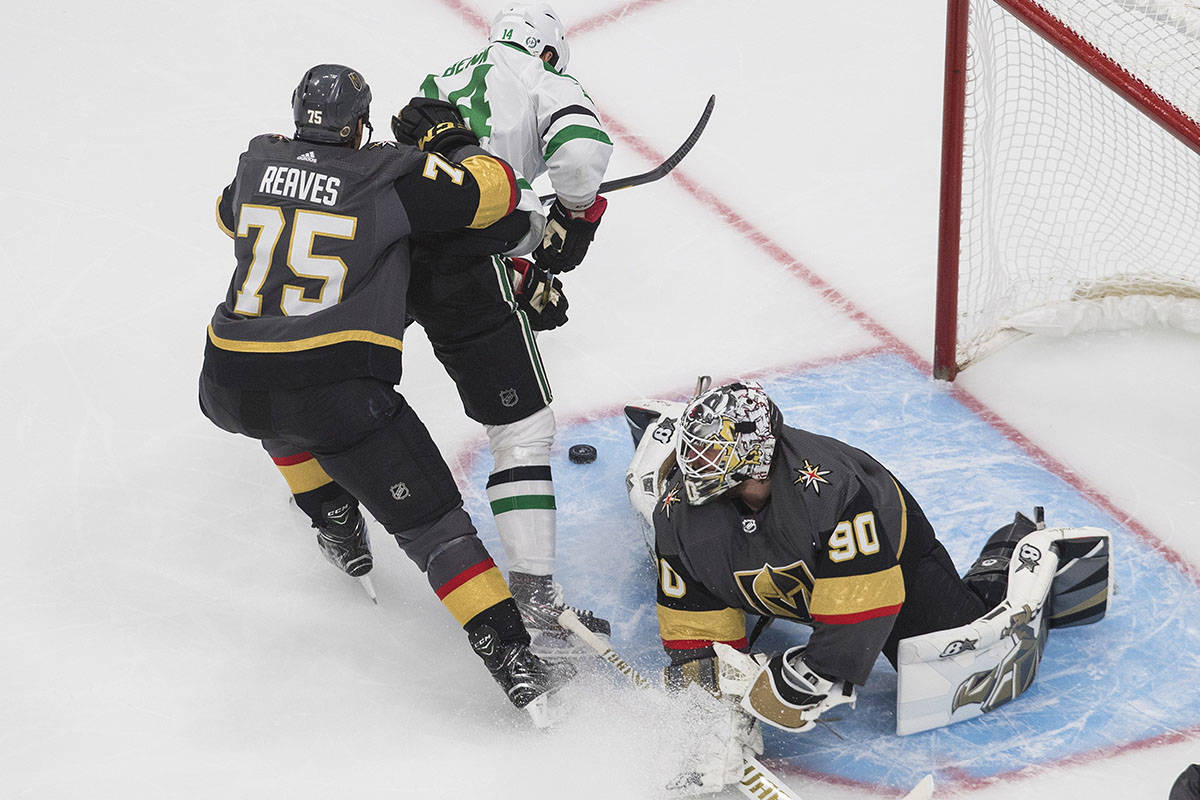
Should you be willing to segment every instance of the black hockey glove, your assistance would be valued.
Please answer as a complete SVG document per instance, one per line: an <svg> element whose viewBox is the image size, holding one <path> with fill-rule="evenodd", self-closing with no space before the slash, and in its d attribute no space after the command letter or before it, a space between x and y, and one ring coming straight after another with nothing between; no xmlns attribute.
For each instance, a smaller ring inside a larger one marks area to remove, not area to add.
<svg viewBox="0 0 1200 800"><path fill-rule="evenodd" d="M424 152L435 152L446 155L468 145L478 145L479 139L465 124L457 105L441 100L415 96L391 121L393 134L398 142L416 147Z"/></svg>
<svg viewBox="0 0 1200 800"><path fill-rule="evenodd" d="M582 262L608 204L604 197L598 196L589 208L579 211L568 210L557 198L550 209L542 243L533 251L532 256L540 267L552 273L570 271Z"/></svg>
<svg viewBox="0 0 1200 800"><path fill-rule="evenodd" d="M560 280L551 276L528 260L523 258L506 259L519 308L526 313L532 329L536 331L551 330L567 322L568 301L562 291L562 284Z"/></svg>

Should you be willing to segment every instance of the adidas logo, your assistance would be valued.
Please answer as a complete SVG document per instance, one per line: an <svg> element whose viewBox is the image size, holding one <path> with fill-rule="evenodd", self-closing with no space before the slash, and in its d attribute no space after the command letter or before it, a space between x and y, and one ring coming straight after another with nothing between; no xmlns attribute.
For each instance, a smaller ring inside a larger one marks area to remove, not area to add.
<svg viewBox="0 0 1200 800"><path fill-rule="evenodd" d="M296 157L296 160L300 161L304 161L313 163L317 163L317 159L314 151L310 151Z"/></svg>

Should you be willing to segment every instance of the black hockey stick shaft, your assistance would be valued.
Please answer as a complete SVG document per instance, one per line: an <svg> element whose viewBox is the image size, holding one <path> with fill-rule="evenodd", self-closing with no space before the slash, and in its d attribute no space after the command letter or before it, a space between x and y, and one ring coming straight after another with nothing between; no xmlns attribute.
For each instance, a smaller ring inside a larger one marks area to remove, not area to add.
<svg viewBox="0 0 1200 800"><path fill-rule="evenodd" d="M672 171L694 147L704 130L715 106L715 95L711 95L700 118L691 132L679 148L658 166L646 172L637 175L606 181L599 186L598 195L660 180ZM556 194L551 193L538 198L544 204L554 199Z"/></svg>

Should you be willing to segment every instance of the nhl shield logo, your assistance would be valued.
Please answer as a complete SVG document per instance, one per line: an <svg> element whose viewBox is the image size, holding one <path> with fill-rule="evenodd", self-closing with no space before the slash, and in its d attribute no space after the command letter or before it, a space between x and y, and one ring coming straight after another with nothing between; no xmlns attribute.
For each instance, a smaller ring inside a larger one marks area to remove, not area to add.
<svg viewBox="0 0 1200 800"><path fill-rule="evenodd" d="M400 482L391 486L390 489L391 494L395 500L400 501L404 500L411 496L411 492L405 483Z"/></svg>
<svg viewBox="0 0 1200 800"><path fill-rule="evenodd" d="M506 408L512 408L518 403L519 397L515 388L508 388L501 391L499 395L499 399L502 405Z"/></svg>
<svg viewBox="0 0 1200 800"><path fill-rule="evenodd" d="M743 533L748 534L754 534L757 530L757 522L752 518L743 518L741 524Z"/></svg>

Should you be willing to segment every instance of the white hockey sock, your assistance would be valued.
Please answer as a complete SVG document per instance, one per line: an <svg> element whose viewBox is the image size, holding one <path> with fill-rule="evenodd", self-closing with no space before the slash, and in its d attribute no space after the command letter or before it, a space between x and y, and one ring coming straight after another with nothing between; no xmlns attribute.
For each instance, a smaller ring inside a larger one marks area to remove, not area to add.
<svg viewBox="0 0 1200 800"><path fill-rule="evenodd" d="M489 440L495 464L487 484L486 492L509 563L509 570L536 575L549 575L553 573L555 562L556 517L554 489L548 456L554 435L554 417L548 407L523 420L508 425L488 426Z"/></svg>

